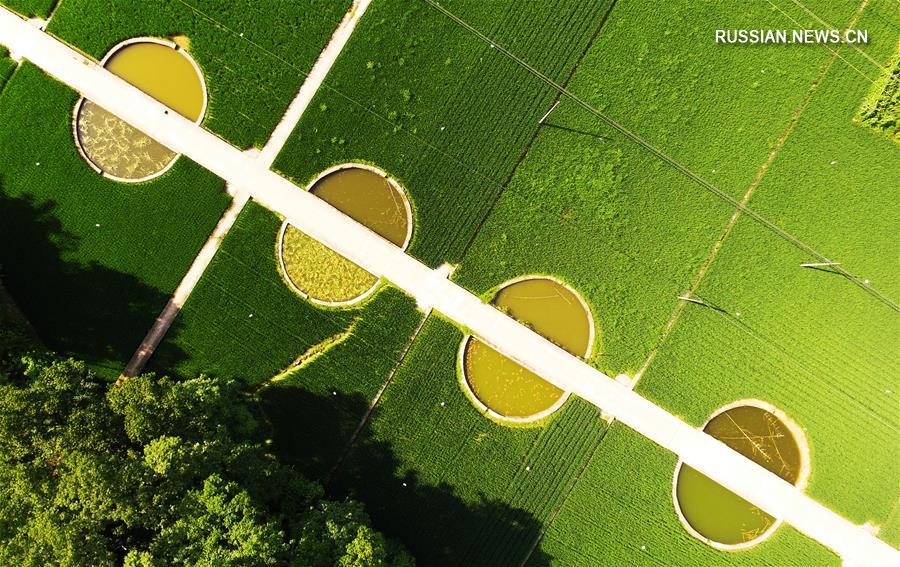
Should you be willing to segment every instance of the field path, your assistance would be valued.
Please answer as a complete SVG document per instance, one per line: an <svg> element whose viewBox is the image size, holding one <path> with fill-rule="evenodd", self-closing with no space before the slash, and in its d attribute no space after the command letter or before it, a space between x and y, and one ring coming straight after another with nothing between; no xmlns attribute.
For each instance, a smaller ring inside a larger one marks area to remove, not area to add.
<svg viewBox="0 0 900 567"><path fill-rule="evenodd" d="M127 364L118 382L141 373L166 334L189 296L197 284L249 198L249 194L238 187L232 190L233 201L196 257L189 269L149 331ZM255 154L262 165L269 169L327 75L371 1L367 0L355 0L320 55L289 107L262 150Z"/></svg>
<svg viewBox="0 0 900 567"><path fill-rule="evenodd" d="M227 234L234 224L239 214L249 199L249 195L245 192L238 191L206 242L201 249L183 278L167 302L164 308L131 358L117 381L119 383L142 372L147 362L161 342L189 296L202 276Z"/></svg>
<svg viewBox="0 0 900 567"><path fill-rule="evenodd" d="M259 158L266 167L270 168L316 93L321 86L328 73L350 38L357 24L369 6L372 0L354 0L352 4L313 66L295 98L291 103L282 119L276 127L261 152Z"/></svg>
<svg viewBox="0 0 900 567"><path fill-rule="evenodd" d="M250 196L266 207L285 216L290 223L378 277L383 277L418 300L420 307L433 309L561 389L568 390L603 409L622 423L680 457L682 461L768 513L783 520L807 536L823 544L853 565L900 565L900 552L816 501L791 484L592 367L445 278L447 273L425 266L388 241L266 167L261 162L175 112L51 36L35 28L10 11L0 7L0 43L17 51L41 69L171 149L183 154L236 187L245 188Z"/></svg>

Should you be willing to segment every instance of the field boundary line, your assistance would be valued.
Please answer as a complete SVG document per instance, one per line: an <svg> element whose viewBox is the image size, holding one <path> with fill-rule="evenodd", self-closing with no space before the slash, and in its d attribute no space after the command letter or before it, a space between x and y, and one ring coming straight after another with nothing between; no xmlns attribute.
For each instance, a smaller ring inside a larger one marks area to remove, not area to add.
<svg viewBox="0 0 900 567"><path fill-rule="evenodd" d="M479 31L434 0L422 0L483 41L490 44L499 52L521 66L537 78L556 89L583 109L656 157L725 202L739 208L751 218L778 236L820 262L833 263L830 259L808 244L793 235L753 209L744 206L736 199L704 179L690 169L611 117L588 103L582 98L563 87L527 62ZM837 264L833 270L842 275L858 287L896 312L900 313L900 306L859 277Z"/></svg>
<svg viewBox="0 0 900 567"><path fill-rule="evenodd" d="M383 277L414 298L424 310L431 308L559 388L569 390L595 406L604 408L622 423L683 460L689 466L824 545L849 562L857 564L900 565L900 551L771 472L630 389L491 306L447 278L446 271L428 267L325 202L271 170L261 167L257 160L159 102L51 36L35 28L11 12L0 7L0 44L20 50L38 67L174 151L183 154L236 187L244 188L258 203L285 216L296 227L374 275Z"/></svg>
<svg viewBox="0 0 900 567"><path fill-rule="evenodd" d="M429 318L430 311L422 316L419 323L410 336L400 355L395 363L364 414L356 428L348 440L342 453L330 470L323 481L323 486L327 487L334 476L336 474L352 451L359 435L369 423L371 418L385 391L392 382L395 375L401 366L410 350L415 340Z"/></svg>
<svg viewBox="0 0 900 567"><path fill-rule="evenodd" d="M372 0L353 0L350 7L326 44L302 84L297 94L288 107L281 120L276 126L267 142L260 152L259 158L267 168L271 167L280 153L333 66L349 40L358 23L369 6Z"/></svg>
<svg viewBox="0 0 900 567"><path fill-rule="evenodd" d="M559 104L562 98L562 93L558 92L550 108L537 124L534 129L531 137L520 153L509 173L500 185L498 190L481 219L476 226L460 255L460 264L464 260L470 248L508 187L519 167L526 157L540 134L544 121ZM568 85L581 63L605 25L618 0L612 0L608 8L601 18L600 22L586 43L584 48L576 59L562 84L563 88Z"/></svg>
<svg viewBox="0 0 900 567"><path fill-rule="evenodd" d="M820 84L838 56L838 51L834 50L817 76L811 84L798 107L794 110L788 123L742 198L739 205L735 210L698 271L682 296L691 298L706 274L740 217L758 186L788 139L800 117L807 107ZM660 337L635 375L631 385L633 389L647 370L661 347L667 340L677 322L689 301L679 300ZM869 0L863 0L848 25L852 27L858 19Z"/></svg>

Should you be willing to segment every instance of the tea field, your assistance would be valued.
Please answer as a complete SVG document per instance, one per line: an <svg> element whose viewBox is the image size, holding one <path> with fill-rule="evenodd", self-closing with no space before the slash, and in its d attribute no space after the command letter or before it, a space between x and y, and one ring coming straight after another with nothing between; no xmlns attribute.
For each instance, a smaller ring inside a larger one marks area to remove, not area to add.
<svg viewBox="0 0 900 567"><path fill-rule="evenodd" d="M26 17L36 17L46 19L51 13L56 4L58 4L59 0L4 0L3 4Z"/></svg>
<svg viewBox="0 0 900 567"><path fill-rule="evenodd" d="M530 547L580 467L602 439L606 425L594 406L574 398L567 402L546 427L508 428L485 418L464 395L457 381L456 358L463 334L452 325L433 315L426 323L380 401L370 426L358 439L333 480L330 489L339 495L348 494L365 501L375 523L407 543L422 564L483 565L518 565L524 560Z"/></svg>
<svg viewBox="0 0 900 567"><path fill-rule="evenodd" d="M16 66L15 62L8 57L8 51L4 48L0 47L0 89L1 89L13 72Z"/></svg>
<svg viewBox="0 0 900 567"><path fill-rule="evenodd" d="M96 174L77 153L70 118L78 95L26 62L17 69L0 94L0 257L5 284L48 347L85 359L106 375L117 376L193 260L227 204L222 181L186 159L180 159L167 174L147 183L126 186Z"/></svg>
<svg viewBox="0 0 900 567"><path fill-rule="evenodd" d="M203 70L209 94L209 104L203 125L239 147L262 147L299 88L313 63L350 4L350 0L303 0L299 2L264 2L220 0L117 0L113 5L103 0L66 0L60 2L47 29L51 33L98 59L119 42L132 37L149 36L173 37L186 36L189 42L188 50Z"/></svg>
<svg viewBox="0 0 900 567"><path fill-rule="evenodd" d="M412 199L417 225L410 252L429 265L458 261L538 128L539 119L555 101L555 92L423 2L384 0L373 3L274 166L301 185L311 180L318 172L334 164L349 161L373 163L401 182ZM482 3L469 0L453 3L453 9L559 81L565 81L611 7L611 1L583 2L568 0L523 3L507 2Z"/></svg>
<svg viewBox="0 0 900 567"><path fill-rule="evenodd" d="M585 295L597 317L604 348L591 362L609 374L635 374L661 339L666 323L731 216L734 206L679 174L566 100L547 119L464 258L454 278L481 294L506 280L529 272L559 276ZM831 54L827 49L757 48L752 58L736 50L696 49L713 20L734 27L785 25L784 14L761 2L738 12L728 3L647 7L646 3L620 0L569 83L569 89L734 198L740 198L753 186L761 199L767 191L757 180L773 149L791 150L791 135L800 136L808 113L810 123L830 95L860 102L863 94L819 81ZM394 397L406 375L433 378L440 368L451 391L457 338L432 338L434 331L420 335L373 416L371 434L351 455L346 487L389 518L384 525L415 542L436 538L421 547L460 554L432 560L452 564L477 559L487 564L497 560L490 545L467 544L480 530L456 532L443 526L473 523L442 515L437 506L422 516L418 498L404 508L403 483L388 495L376 471L394 469L393 478L428 479L456 495L477 491L486 498L526 489L501 482L502 490L490 491L495 478L528 461L520 454L478 446L480 434L497 435L492 424L480 423L468 444L447 449L432 428L427 442L401 426L402 416L417 415L408 423L421 425L421 406L438 413L451 398L448 392L429 389L427 395ZM745 337L712 349L723 363L713 364L702 340L679 339L695 326L689 309L653 363L638 390L700 426L716 407L746 396L770 400L807 426L814 453L811 492L819 498L815 451L855 445L862 456L859 430L890 431L869 418L832 435L840 411L819 413L818 422L832 422L829 430L805 422L806 413L796 406L798 392L784 394L792 382L776 384L755 375L761 364L782 365L780 354ZM694 548L711 562L820 563L834 558L786 527L749 554L721 554L695 542L678 523L670 495L675 460L643 440L637 440L642 453L658 453L645 480L616 468L622 454L604 455L606 442L601 442L585 473L624 491L649 491L648 505L669 514L651 534L653 547L680 549L673 555L686 561ZM589 537L582 531L576 541L567 518L588 508L609 531L646 532L646 515L618 509L616 522L605 517L604 499L588 488L560 501L562 528L551 523L548 542L530 560L536 565L552 557L563 564L622 559L633 538ZM742 242L745 229L761 236L734 256L735 262L757 257L775 273L786 262L803 278L802 254L750 220L742 220L730 238ZM867 489L830 502L855 520L852 507L873 511L873 520L884 520L882 508L896 498L896 489L880 484L896 477L889 474L877 481L867 476L849 482ZM846 321L882 321L888 325L883 341L896 339L895 313L873 314L872 298L845 282L853 299L840 319L821 320L839 336L850 335ZM777 223L831 252L845 249L837 243L805 234L801 220L776 216ZM398 459L386 468L379 456L367 457L366 443L387 444ZM799 301L794 281L778 289L780 300L772 312ZM890 158L876 159L868 177L888 183ZM834 119L851 129L855 108L831 109ZM725 341L724 329L697 328L706 341ZM566 433L578 448L592 435L574 427ZM676 343L687 349L677 365L664 362ZM889 344L871 345L862 340L849 349L872 354ZM747 368L735 371L732 355L740 345ZM716 381L708 386L694 376L704 365ZM703 406L702 416L691 414L675 398ZM830 70L841 76L855 72L840 59ZM465 424L440 422L461 439ZM769 266L768 257L781 250L791 258ZM830 392L829 405L848 401L841 392ZM569 405L552 422L564 429ZM827 17L851 17L853 13L837 7ZM547 522L546 511L532 512L531 521ZM721 272L724 259L715 259L710 277ZM886 367L885 381L896 381L896 368ZM677 376L692 377L692 382L672 387ZM522 558L501 546L510 564ZM887 269L884 251L870 256ZM841 459L830 454L836 479ZM628 48L640 36L647 37L637 50ZM885 4L873 3L873 20ZM867 472L876 475L885 468L873 465ZM816 398L805 391L811 412ZM795 5L789 17L804 17ZM885 226L898 227L896 220L885 219ZM453 466L441 458L453 454ZM734 280L746 284L745 272ZM817 313L831 307L823 301ZM696 292L706 299L706 286Z"/></svg>
<svg viewBox="0 0 900 567"><path fill-rule="evenodd" d="M552 525L541 541L540 553L554 557L560 564L593 565L840 565L840 561L821 546L805 537L789 526L782 525L763 543L741 552L723 552L712 548L689 535L679 521L672 504L672 482L677 458L624 426L613 424ZM525 564L532 566L545 564L533 557Z"/></svg>
<svg viewBox="0 0 900 567"><path fill-rule="evenodd" d="M636 391L698 428L721 406L747 397L771 403L798 423L810 444L809 495L895 546L900 545L899 463L900 285L896 263L900 222L896 201L900 146L890 131L898 63L900 15L893 0L767 0L670 3L630 0L513 2L373 0L273 167L302 187L324 169L348 161L374 164L399 181L411 199L416 224L408 253L430 266L453 264L452 280L486 299L499 284L528 273L555 276L581 293L593 313L599 341L589 363L609 375L634 378ZM784 524L767 540L740 552L717 550L689 534L678 519L671 488L678 458L603 414L602 410L574 396L545 422L508 428L483 416L460 389L459 350L465 332L384 281L373 296L348 309L317 306L291 290L280 272L275 244L283 218L252 201L247 203L147 368L183 377L208 374L237 378L259 403L272 453L325 485L330 497L360 499L378 529L403 541L422 565L837 565L838 556ZM144 184L122 185L96 175L76 153L70 124L76 95L27 63L15 68L0 52L0 260L4 284L51 348L83 358L110 375L119 373L229 202L221 181L183 157L168 174ZM350 1L303 0L298 3L177 0L60 0L48 30L97 58L125 37L186 35L210 89L205 127L242 148L265 143ZM810 45L723 46L713 43L714 29L815 27L826 25L869 29L870 44L858 47ZM8 1L19 12L46 15L53 2ZM841 264L806 269L811 249ZM538 74L566 87L565 98ZM754 212L734 216L740 199ZM686 292L701 303L683 303Z"/></svg>
<svg viewBox="0 0 900 567"><path fill-rule="evenodd" d="M854 522L879 526L881 538L897 546L897 463L892 457L899 449L896 435L900 414L893 392L898 374L896 339L900 330L896 311L870 296L839 275L798 267L810 258L745 216L741 219L695 293L712 307L689 305L636 390L700 427L715 409L741 398L759 398L777 405L800 424L811 445L812 475L807 492ZM822 80L748 205L827 253L891 297L897 298L897 274L886 259L895 255L898 217L889 210L898 169L898 147L852 120L871 83L853 68L871 64L861 54L845 49ZM566 562L687 562L708 552L680 528L672 506L671 485L676 459L624 429L617 435L615 425L541 543L542 550ZM782 525L772 539L747 552L708 559L710 563L734 559L777 564L822 564L830 561L819 550L801 551L795 532ZM897 23L888 3L871 3L858 25L887 34ZM568 543L588 525L599 531L610 524L630 538L600 537L578 547ZM895 45L890 42L873 43L865 50L874 60L887 62ZM620 476L611 472L611 465L624 462L628 453L631 471ZM616 505L597 507L598 492L618 501ZM639 494L621 484L639 477ZM648 524L647 517L658 518L664 525Z"/></svg>
<svg viewBox="0 0 900 567"><path fill-rule="evenodd" d="M150 369L189 377L202 373L239 378L258 394L273 427L271 432L275 451L313 477L322 476L333 465L423 317L415 308L414 301L393 288L385 287L360 307L348 309L320 308L297 295L284 281L274 253L280 218L252 201L245 207L164 341L151 360Z"/></svg>

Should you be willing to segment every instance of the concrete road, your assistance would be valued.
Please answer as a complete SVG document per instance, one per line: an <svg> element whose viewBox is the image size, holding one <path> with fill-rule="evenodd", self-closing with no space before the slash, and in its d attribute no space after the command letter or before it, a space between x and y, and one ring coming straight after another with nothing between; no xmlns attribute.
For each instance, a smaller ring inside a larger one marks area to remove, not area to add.
<svg viewBox="0 0 900 567"><path fill-rule="evenodd" d="M0 7L0 43L18 53L60 81L173 150L189 157L236 187L247 188L254 200L283 215L296 227L377 276L385 278L418 300L421 307L434 309L553 384L586 399L647 438L678 455L686 463L773 516L778 517L829 548L853 565L900 565L900 553L858 525L853 524L772 473L608 377L477 298L321 200L299 188L218 137L171 110L6 9Z"/></svg>

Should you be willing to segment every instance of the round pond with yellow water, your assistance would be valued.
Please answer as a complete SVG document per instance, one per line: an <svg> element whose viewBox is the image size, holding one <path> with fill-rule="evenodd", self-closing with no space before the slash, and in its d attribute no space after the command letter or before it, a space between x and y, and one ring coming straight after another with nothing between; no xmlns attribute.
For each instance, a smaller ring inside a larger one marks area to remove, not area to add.
<svg viewBox="0 0 900 567"><path fill-rule="evenodd" d="M150 38L126 41L109 52L103 63L105 68L189 119L199 121L203 116L206 105L206 89L199 68L185 51L163 41ZM177 157L175 153L91 101L82 99L76 107L75 126L76 141L83 156L97 169L109 177L124 181L140 181L149 179L167 170Z"/></svg>
<svg viewBox="0 0 900 567"><path fill-rule="evenodd" d="M566 398L566 393L474 337L468 337L461 348L463 387L467 389L481 409L502 420L527 422L543 418L559 408ZM593 323L590 311L583 300L576 292L555 279L544 277L531 277L511 282L502 287L492 301L495 306L574 355L586 357L589 353L593 342Z"/></svg>
<svg viewBox="0 0 900 567"><path fill-rule="evenodd" d="M399 247L404 248L408 245L412 231L412 212L407 196L398 184L381 172L367 166L350 165L327 172L314 182L310 191L339 210ZM368 272L287 223L282 228L279 249L284 275L293 288L306 297L323 304L346 305L362 300L377 284L377 278Z"/></svg>
<svg viewBox="0 0 900 567"><path fill-rule="evenodd" d="M674 495L682 520L693 534L717 547L723 548L740 549L761 541L778 525L776 519L687 465L681 465L676 472ZM808 464L800 429L775 414L775 409L746 404L733 406L714 415L704 427L704 431L792 484L803 484L808 474Z"/></svg>

